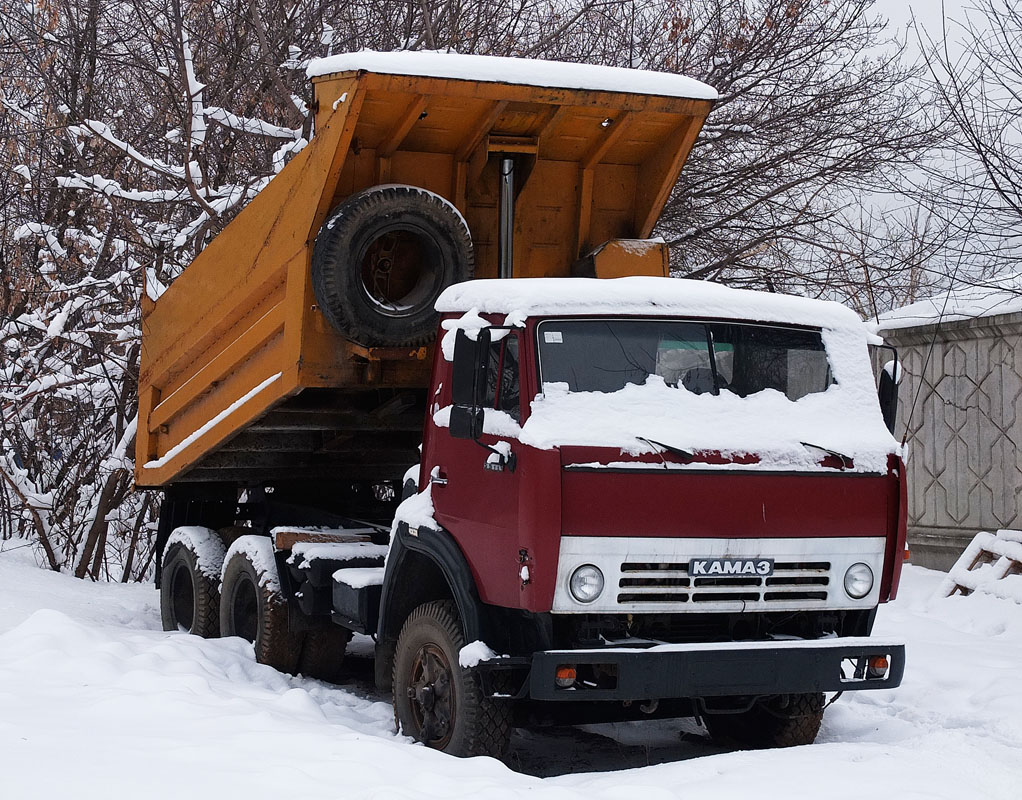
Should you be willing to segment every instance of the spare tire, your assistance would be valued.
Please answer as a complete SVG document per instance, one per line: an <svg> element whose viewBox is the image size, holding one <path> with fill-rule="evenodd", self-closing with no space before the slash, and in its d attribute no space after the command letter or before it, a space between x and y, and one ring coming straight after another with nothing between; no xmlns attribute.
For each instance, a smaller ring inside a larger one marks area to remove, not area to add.
<svg viewBox="0 0 1022 800"><path fill-rule="evenodd" d="M425 344L435 336L438 315L433 306L440 293L451 285L471 278L475 266L470 232L463 217L449 201L429 191L412 186L386 185L373 187L352 195L333 211L316 238L312 261L312 280L317 302L330 323L342 334L363 345L394 346Z"/></svg>

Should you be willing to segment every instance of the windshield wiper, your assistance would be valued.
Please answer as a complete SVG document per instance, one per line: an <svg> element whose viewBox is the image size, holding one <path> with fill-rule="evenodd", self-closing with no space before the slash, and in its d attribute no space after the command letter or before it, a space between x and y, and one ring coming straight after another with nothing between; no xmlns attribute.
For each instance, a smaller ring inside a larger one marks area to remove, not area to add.
<svg viewBox="0 0 1022 800"><path fill-rule="evenodd" d="M804 441L799 443L805 447L817 450L836 458L841 462L841 469L851 469L854 463L853 458L834 450Z"/></svg>
<svg viewBox="0 0 1022 800"><path fill-rule="evenodd" d="M636 439L650 445L659 450L665 451L691 462L695 458L695 454L690 451L641 436L635 436ZM665 467L667 466L665 461Z"/></svg>

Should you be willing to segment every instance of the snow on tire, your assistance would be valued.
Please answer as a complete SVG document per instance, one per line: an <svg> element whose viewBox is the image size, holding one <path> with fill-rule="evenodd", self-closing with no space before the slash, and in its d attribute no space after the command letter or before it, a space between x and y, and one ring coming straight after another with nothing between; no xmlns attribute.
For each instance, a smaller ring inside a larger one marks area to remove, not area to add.
<svg viewBox="0 0 1022 800"><path fill-rule="evenodd" d="M220 632L220 577L225 555L225 546L216 531L198 525L175 528L165 545L161 575L160 602L163 627L165 631L184 631L206 638L216 638Z"/></svg>
<svg viewBox="0 0 1022 800"><path fill-rule="evenodd" d="M459 666L459 653L466 643L455 604L446 600L426 603L413 610L402 627L396 646L393 671L393 699L396 722L400 731L433 748L460 757L483 755L502 758L509 744L511 729L511 707L508 703L491 699L485 695L477 675Z"/></svg>
<svg viewBox="0 0 1022 800"><path fill-rule="evenodd" d="M288 606L282 592L271 542L268 538L255 535L245 535L236 540L227 552L223 567L220 612L220 628L223 636L238 636L253 643L257 661L283 672L296 673L302 647L302 635L290 633L288 621Z"/></svg>

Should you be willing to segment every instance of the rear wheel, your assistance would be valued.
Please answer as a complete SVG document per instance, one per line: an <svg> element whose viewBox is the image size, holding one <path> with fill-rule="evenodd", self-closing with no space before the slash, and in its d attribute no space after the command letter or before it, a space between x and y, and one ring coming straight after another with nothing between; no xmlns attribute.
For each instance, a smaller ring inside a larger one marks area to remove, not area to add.
<svg viewBox="0 0 1022 800"><path fill-rule="evenodd" d="M750 748L789 747L814 743L820 728L824 711L824 697L822 693L786 695L764 699L747 711L736 714L705 714L703 721L711 737L724 743Z"/></svg>
<svg viewBox="0 0 1022 800"><path fill-rule="evenodd" d="M298 664L298 671L306 676L333 683L339 683L344 677L344 660L345 652L353 632L327 622L327 626L310 630L305 633L301 653Z"/></svg>
<svg viewBox="0 0 1022 800"><path fill-rule="evenodd" d="M214 638L219 635L220 587L220 575L225 553L224 545L216 532L206 528L191 526L176 529L171 535L165 548L161 575L160 600L163 628L167 631L184 631L207 638Z"/></svg>
<svg viewBox="0 0 1022 800"><path fill-rule="evenodd" d="M223 572L222 595L220 607L220 628L223 636L238 636L253 643L257 661L284 672L293 673L297 671L302 645L302 636L289 632L287 603L281 590L270 539L258 536L247 535L239 538L228 552Z"/></svg>
<svg viewBox="0 0 1022 800"><path fill-rule="evenodd" d="M501 758L509 745L511 727L511 709L509 704L491 699L484 695L478 676L461 668L458 659L465 642L455 604L451 601L434 601L419 606L409 615L399 635L394 659L393 694L396 721L401 731L430 747L458 756L486 755Z"/></svg>

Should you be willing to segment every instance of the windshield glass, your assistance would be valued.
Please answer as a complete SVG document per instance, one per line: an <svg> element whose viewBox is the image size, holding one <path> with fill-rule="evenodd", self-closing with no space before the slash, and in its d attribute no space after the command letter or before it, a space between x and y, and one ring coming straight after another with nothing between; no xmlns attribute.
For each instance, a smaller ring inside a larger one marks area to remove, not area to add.
<svg viewBox="0 0 1022 800"><path fill-rule="evenodd" d="M540 371L544 392L550 384L566 385L569 392L615 392L630 384L643 385L651 374L662 378L667 385L697 394L729 392L743 397L771 388L794 400L812 393L822 392L834 383L820 331L754 324L660 320L601 319L597 320L545 320L539 326Z"/></svg>

